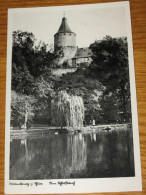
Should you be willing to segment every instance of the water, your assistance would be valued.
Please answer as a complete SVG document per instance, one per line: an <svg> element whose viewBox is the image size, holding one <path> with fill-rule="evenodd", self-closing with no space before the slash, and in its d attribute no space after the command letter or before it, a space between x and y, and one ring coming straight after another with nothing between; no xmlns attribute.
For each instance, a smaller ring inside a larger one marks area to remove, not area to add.
<svg viewBox="0 0 146 195"><path fill-rule="evenodd" d="M32 136L22 139L12 139L10 147L10 179L20 180L21 179L31 180L40 179L52 179L75 178L95 178L118 177L127 177L134 176L134 170L133 149L132 138L130 130L120 130L116 131L102 131L94 133L82 134L83 133L75 134L64 134L54 135L56 134Z"/></svg>

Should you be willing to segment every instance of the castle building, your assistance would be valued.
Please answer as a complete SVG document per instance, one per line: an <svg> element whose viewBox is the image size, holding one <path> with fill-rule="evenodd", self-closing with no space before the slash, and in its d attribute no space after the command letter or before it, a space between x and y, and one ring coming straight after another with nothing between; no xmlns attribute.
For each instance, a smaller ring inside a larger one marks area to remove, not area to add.
<svg viewBox="0 0 146 195"><path fill-rule="evenodd" d="M54 36L54 49L55 53L59 53L59 55L57 63L60 67L63 65L67 65L67 67L74 68L78 67L80 63L87 63L87 64L91 62L91 56L92 52L91 51L88 47L84 48L78 48L76 45L76 35L70 28L65 17L63 17L62 20L62 22L57 33Z"/></svg>

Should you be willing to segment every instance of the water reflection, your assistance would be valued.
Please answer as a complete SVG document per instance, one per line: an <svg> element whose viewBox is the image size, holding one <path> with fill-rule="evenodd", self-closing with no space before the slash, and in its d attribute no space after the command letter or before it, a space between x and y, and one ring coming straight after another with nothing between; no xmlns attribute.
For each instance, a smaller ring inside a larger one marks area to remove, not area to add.
<svg viewBox="0 0 146 195"><path fill-rule="evenodd" d="M27 139L19 140L14 140L11 142L10 169L10 179L41 179L74 178L87 178L110 177L121 177L134 176L134 171L133 148L132 139L130 131L125 131L115 131L109 132L105 131L99 132L92 132L89 134L82 134L82 133L71 135L73 134L55 135L43 136L36 138L28 137Z"/></svg>
<svg viewBox="0 0 146 195"><path fill-rule="evenodd" d="M91 132L90 135L91 141L97 142L96 141L96 133L95 132Z"/></svg>

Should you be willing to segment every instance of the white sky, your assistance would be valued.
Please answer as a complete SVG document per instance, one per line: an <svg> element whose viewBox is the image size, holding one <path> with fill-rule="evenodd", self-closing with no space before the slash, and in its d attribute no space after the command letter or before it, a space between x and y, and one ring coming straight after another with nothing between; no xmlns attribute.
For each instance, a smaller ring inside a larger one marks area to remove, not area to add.
<svg viewBox="0 0 146 195"><path fill-rule="evenodd" d="M99 40L108 35L115 37L127 36L126 28L125 9L124 7L114 7L116 8L109 7L98 9L90 9L90 7L85 9L67 9L66 6L59 8L55 9L47 8L39 10L38 8L32 8L36 11L30 11L31 9L29 8L22 11L21 10L13 14L13 30L19 30L31 32L33 33L38 41L42 40L49 45L54 44L54 35L58 30L62 20L63 14L63 9L65 12L65 16L67 19L69 26L73 32L77 34L76 40L77 42L77 46L82 47L87 47L96 40Z"/></svg>

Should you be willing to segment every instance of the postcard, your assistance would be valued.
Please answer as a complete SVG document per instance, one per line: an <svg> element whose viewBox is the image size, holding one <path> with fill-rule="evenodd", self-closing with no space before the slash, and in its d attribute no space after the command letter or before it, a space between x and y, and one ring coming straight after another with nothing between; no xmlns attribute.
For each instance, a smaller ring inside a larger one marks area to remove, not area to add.
<svg viewBox="0 0 146 195"><path fill-rule="evenodd" d="M142 190L138 121L133 52L130 12L129 2L124 2L63 6L32 8L8 9L8 16L7 68L6 101L5 156L5 194L11 194L80 193L138 191Z"/></svg>

